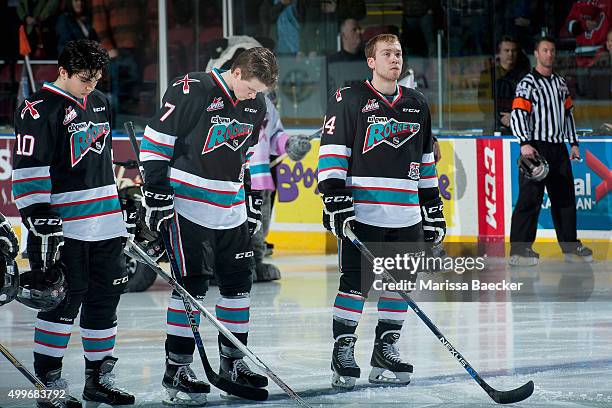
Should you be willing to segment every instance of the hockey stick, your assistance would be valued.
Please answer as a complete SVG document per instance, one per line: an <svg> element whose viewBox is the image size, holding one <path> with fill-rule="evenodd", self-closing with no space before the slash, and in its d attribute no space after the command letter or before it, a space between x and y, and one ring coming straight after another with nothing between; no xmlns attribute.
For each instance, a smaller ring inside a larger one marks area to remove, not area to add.
<svg viewBox="0 0 612 408"><path fill-rule="evenodd" d="M247 386L230 381L222 377L213 369L208 360L200 334L198 324L195 319L191 302L195 305L198 302L192 297L186 297L187 291L175 279L181 279L179 269L168 239L168 229L164 226L160 232L169 258L173 277L161 275L159 271L164 271L151 259L149 259L157 268L147 262L140 257L134 257L134 259L139 260L150 266L176 290L181 295L185 310L185 314L192 330L195 342L207 377L211 384L220 389L230 394L243 398L258 401L263 401L267 399L268 395L267 390ZM141 175L144 178L139 159L139 147L137 142L133 124L132 122L126 122L124 125L135 153Z"/></svg>
<svg viewBox="0 0 612 408"><path fill-rule="evenodd" d="M0 351L14 366L16 368L35 386L37 390L47 393L51 394L60 390L51 390L34 375L24 366L21 363L5 346L0 343ZM66 404L58 399L61 397L55 396L51 398L47 401L55 407L60 408L65 408Z"/></svg>
<svg viewBox="0 0 612 408"><path fill-rule="evenodd" d="M190 294L181 286L165 271L147 255L145 251L132 241L130 240L126 246L124 252L129 256L153 269L158 275L168 283L182 296L190 301L194 308L202 314L225 336L241 351L261 369L284 391L300 405L304 407L311 407L302 398L285 383L246 346L241 342L220 322ZM168 258L172 258L171 264L177 261L172 254L168 254ZM263 389L248 387L250 390L263 391L267 393L267 391Z"/></svg>
<svg viewBox="0 0 612 408"><path fill-rule="evenodd" d="M276 166L281 163L284 159L288 157L287 153L286 152L281 155L277 157L271 162L270 163L270 168L272 168ZM320 137L320 135L323 129L323 127L321 127L307 137L310 139L308 140L312 140L318 137Z"/></svg>
<svg viewBox="0 0 612 408"><path fill-rule="evenodd" d="M404 299L417 315L433 333L443 345L459 362L470 375L487 393L496 403L503 404L515 403L526 399L531 396L534 390L534 384L531 380L520 387L509 391L498 391L491 387L476 371L440 331L432 321L428 317L417 305L406 292L397 290L397 293ZM374 256L365 245L356 236L348 225L344 231L346 236L372 264L374 261ZM382 268L382 276L385 281L389 283L398 283L386 269Z"/></svg>
<svg viewBox="0 0 612 408"><path fill-rule="evenodd" d="M231 394L248 399L261 400L267 399L268 394L267 390L242 385L227 381L213 370L208 361L192 311L192 305L204 315L227 339L265 372L267 376L300 405L306 407L311 407L300 396L283 381L264 363L241 342L221 323L211 313L198 303L196 299L162 269L139 247L135 243L128 241L126 248L130 247L138 252L139 257L135 259L145 263L153 269L181 295L185 306L185 311L193 331L194 336L200 338L196 343L208 378L213 385ZM178 264L170 245L166 226L163 226L161 233L174 277L180 276ZM139 150L132 122L126 122L125 127L139 164L140 169ZM145 176L141 173L141 178ZM231 387L233 391L227 389Z"/></svg>

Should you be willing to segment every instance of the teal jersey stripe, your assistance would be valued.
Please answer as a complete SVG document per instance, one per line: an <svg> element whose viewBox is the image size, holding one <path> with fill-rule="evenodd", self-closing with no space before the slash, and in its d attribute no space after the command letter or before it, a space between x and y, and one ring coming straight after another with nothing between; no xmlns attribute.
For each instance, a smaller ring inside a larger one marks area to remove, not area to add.
<svg viewBox="0 0 612 408"><path fill-rule="evenodd" d="M228 320L236 322L248 322L250 317L250 309L242 310L226 310L216 307L216 316L221 319Z"/></svg>
<svg viewBox="0 0 612 408"><path fill-rule="evenodd" d="M245 193L243 187L236 194L224 194L187 185L171 180L170 184L174 188L176 196L185 196L224 206L229 206L235 203L240 202L245 200Z"/></svg>
<svg viewBox="0 0 612 408"><path fill-rule="evenodd" d="M408 305L406 301L402 300L395 301L385 300L379 299L378 304L378 309L392 310L395 311L399 312L403 312L407 311L408 307Z"/></svg>
<svg viewBox="0 0 612 408"><path fill-rule="evenodd" d="M54 206L58 211L61 218L66 219L75 218L116 211L121 209L119 201L117 197L110 197L112 198L103 199L91 202L58 206Z"/></svg>
<svg viewBox="0 0 612 408"><path fill-rule="evenodd" d="M256 165L250 165L250 171L251 175L258 174L265 174L270 173L270 168L269 164L258 164Z"/></svg>
<svg viewBox="0 0 612 408"><path fill-rule="evenodd" d="M171 310L167 310L167 322L170 324L174 323L175 324L184 325L189 326L189 322L186 315L184 311L177 312ZM198 325L200 324L200 314L194 314L193 315Z"/></svg>
<svg viewBox="0 0 612 408"><path fill-rule="evenodd" d="M340 308L353 310L361 312L364 306L365 300L361 300L350 298L345 297L337 296L335 300L334 306L340 307Z"/></svg>
<svg viewBox="0 0 612 408"><path fill-rule="evenodd" d="M378 190L356 189L352 189L353 198L358 201L364 201L384 203L411 204L419 204L418 192L398 191Z"/></svg>
<svg viewBox="0 0 612 408"><path fill-rule="evenodd" d="M29 193L33 191L51 191L51 181L49 177L44 179L12 183L12 188L13 196L16 197Z"/></svg>
<svg viewBox="0 0 612 408"><path fill-rule="evenodd" d="M167 146L158 144L152 142L147 139L143 138L141 144L141 150L147 150L157 152L165 156L172 157L174 148L172 147Z"/></svg>
<svg viewBox="0 0 612 408"><path fill-rule="evenodd" d="M339 157L321 157L318 164L319 170L322 170L331 168L335 168L339 167L344 169L348 169L348 159Z"/></svg>
<svg viewBox="0 0 612 408"><path fill-rule="evenodd" d="M86 351L100 351L107 350L111 348L114 348L115 344L115 336L111 337L112 338L101 340L90 340L82 339L83 349Z"/></svg>
<svg viewBox="0 0 612 408"><path fill-rule="evenodd" d="M420 176L435 176L436 174L436 168L434 164L430 164L432 165L427 165L421 166L420 172Z"/></svg>
<svg viewBox="0 0 612 408"><path fill-rule="evenodd" d="M61 336L42 332L38 330L35 330L35 334L34 338L35 342L39 342L41 343L48 344L60 347L65 347L69 344L70 336Z"/></svg>

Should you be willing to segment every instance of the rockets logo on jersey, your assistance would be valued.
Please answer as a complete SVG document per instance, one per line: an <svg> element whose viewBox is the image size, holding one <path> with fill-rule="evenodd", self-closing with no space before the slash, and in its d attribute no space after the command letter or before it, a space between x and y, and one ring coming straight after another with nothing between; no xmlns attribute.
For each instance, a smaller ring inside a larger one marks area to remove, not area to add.
<svg viewBox="0 0 612 408"><path fill-rule="evenodd" d="M32 118L36 120L36 119L40 118L40 115L35 106L36 105L42 102L43 102L43 100L39 100L32 102L27 101L29 100L24 100L25 106L22 110L21 113L21 119L24 119L26 113L28 112L31 114Z"/></svg>
<svg viewBox="0 0 612 408"><path fill-rule="evenodd" d="M234 119L226 118L218 116L214 116L211 120L212 125L209 130L202 152L202 154L207 154L224 145L236 151L242 146L253 132L253 124L241 123Z"/></svg>
<svg viewBox="0 0 612 408"><path fill-rule="evenodd" d="M72 124L68 127L68 132L70 133L71 151L71 163L73 168L90 150L100 155L104 148L107 134L110 134L110 126L108 122L96 123L90 121Z"/></svg>
<svg viewBox="0 0 612 408"><path fill-rule="evenodd" d="M206 109L207 112L215 111L216 110L220 110L224 108L224 104L222 98L223 97L215 97L212 102Z"/></svg>
<svg viewBox="0 0 612 408"><path fill-rule="evenodd" d="M366 130L363 149L364 154L381 144L385 143L397 149L413 137L420 129L420 124L411 122L399 122L393 118L389 119L386 117L378 117L372 114L367 120L370 124Z"/></svg>

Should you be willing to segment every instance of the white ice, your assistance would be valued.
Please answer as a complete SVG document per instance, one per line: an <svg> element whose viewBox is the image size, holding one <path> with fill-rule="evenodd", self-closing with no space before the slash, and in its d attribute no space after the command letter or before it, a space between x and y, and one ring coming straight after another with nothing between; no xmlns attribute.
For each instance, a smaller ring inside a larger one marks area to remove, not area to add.
<svg viewBox="0 0 612 408"><path fill-rule="evenodd" d="M313 406L372 407L420 407L491 406L496 405L410 310L399 345L404 358L412 362L415 368L412 384L405 387L389 388L368 386L367 379L376 318L376 303L367 303L357 333L356 357L362 369L362 376L355 391L336 394L330 387L331 323L332 304L337 290L338 276L335 256L278 256L273 259L282 270L283 278L278 282L255 284L252 292L250 349ZM418 304L443 333L490 385L499 390L513 389L532 379L535 383L535 392L528 400L514 405L524 407L612 407L612 303L609 296L600 297L594 302L427 302ZM164 363L165 318L169 287L159 279L146 293L127 294L122 297L118 313L118 333L115 355L120 359L115 369L118 385L136 395L136 406L159 407L165 394L161 385ZM31 370L34 313L15 301L1 308L0 317L0 340ZM31 385L7 360L0 356L0 407L23 407L35 405L32 401L11 399L7 396L10 389L33 389ZM83 383L84 362L78 327L75 326L64 362L63 376L70 381L72 394L80 398ZM208 406L289 407L294 403L271 381L269 401L261 403L222 399L215 388L210 394ZM218 367L217 331L206 321L201 328L207 351L214 367ZM612 278L606 266L594 267L594 279L597 287L610 294ZM219 290L213 286L203 304L213 312ZM193 367L200 377L205 377L196 351ZM535 280L535 287L557 284L547 279Z"/></svg>

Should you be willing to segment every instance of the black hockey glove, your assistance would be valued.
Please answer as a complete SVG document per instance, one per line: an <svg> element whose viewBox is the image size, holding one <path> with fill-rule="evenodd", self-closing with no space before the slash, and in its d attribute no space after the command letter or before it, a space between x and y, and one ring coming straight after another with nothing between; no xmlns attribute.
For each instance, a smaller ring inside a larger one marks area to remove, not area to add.
<svg viewBox="0 0 612 408"><path fill-rule="evenodd" d="M285 148L287 155L290 159L294 161L298 161L302 160L305 156L311 149L311 145L309 137L305 135L293 135L288 138Z"/></svg>
<svg viewBox="0 0 612 408"><path fill-rule="evenodd" d="M147 227L152 231L159 232L163 221L172 218L174 214L174 190L170 186L149 185L145 184L142 189L143 190L142 201L142 216Z"/></svg>
<svg viewBox="0 0 612 408"><path fill-rule="evenodd" d="M247 218L249 233L252 237L262 226L262 218L261 207L263 203L263 198L260 191L249 191L247 194L246 206L247 208Z"/></svg>
<svg viewBox="0 0 612 408"><path fill-rule="evenodd" d="M439 196L433 200L429 201L421 206L423 231L424 231L424 240L426 243L430 243L435 246L439 245L443 240L446 234L446 223L443 214L443 203Z"/></svg>
<svg viewBox="0 0 612 408"><path fill-rule="evenodd" d="M30 265L32 270L45 270L49 268L56 262L60 248L64 243L62 227L62 220L57 215L50 213L39 213L41 214L32 215L26 218L25 223L29 231L27 242L27 249Z"/></svg>
<svg viewBox="0 0 612 408"><path fill-rule="evenodd" d="M128 234L128 239L133 239L137 233L138 209L136 204L132 198L127 200L121 200L121 205L123 217Z"/></svg>
<svg viewBox="0 0 612 408"><path fill-rule="evenodd" d="M17 255L19 250L19 246L17 237L13 231L11 225L1 213L0 215L0 251L4 256L9 257L13 260Z"/></svg>
<svg viewBox="0 0 612 408"><path fill-rule="evenodd" d="M345 227L352 221L355 219L352 193L347 188L326 193L323 194L323 224L325 228L334 234L337 238L342 239L346 238L344 231Z"/></svg>

